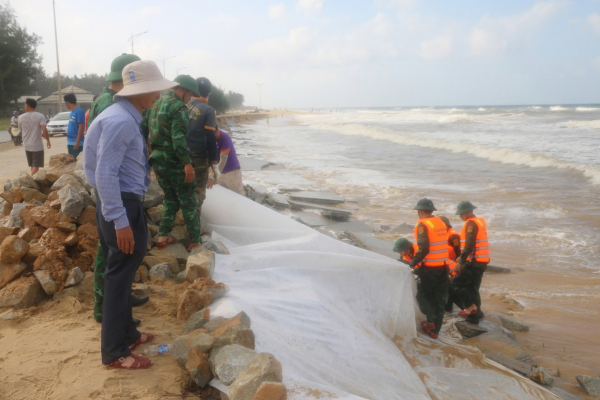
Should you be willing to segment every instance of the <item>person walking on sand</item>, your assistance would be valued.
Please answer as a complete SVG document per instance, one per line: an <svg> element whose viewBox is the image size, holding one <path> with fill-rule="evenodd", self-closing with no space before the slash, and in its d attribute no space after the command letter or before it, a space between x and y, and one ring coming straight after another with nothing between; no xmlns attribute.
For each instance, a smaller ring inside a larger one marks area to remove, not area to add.
<svg viewBox="0 0 600 400"><path fill-rule="evenodd" d="M31 169L32 177L39 169L44 167L44 147L42 138L46 139L46 146L49 150L51 146L48 132L46 126L46 121L44 116L40 113L36 112L37 102L32 98L26 98L25 105L26 112L18 117L18 125L21 131L25 151L28 165Z"/></svg>
<svg viewBox="0 0 600 400"><path fill-rule="evenodd" d="M104 88L102 93L94 99L90 109L87 128L89 128L97 116L109 107L115 103L114 96L124 87L122 75L122 71L125 66L133 62L141 60L137 55L123 53L112 61L110 71L105 80L109 82L109 86ZM98 322L102 322L103 293L105 264L101 243L99 241L96 255L94 273L94 319ZM149 301L149 296L143 296L137 297L132 295L132 307L140 306ZM133 318L133 322L137 325L141 323L140 319Z"/></svg>
<svg viewBox="0 0 600 400"><path fill-rule="evenodd" d="M142 129L148 135L151 145L152 153L148 162L154 170L159 184L164 192L163 209L156 246L160 249L178 240L169 235L177 212L181 209L191 243L188 248L190 251L201 244L199 212L198 207L198 199L195 192L196 185L195 174L186 140L189 122L189 113L186 104L194 96L200 97L197 82L190 75L179 75L174 80L178 85L156 102L150 111L145 113Z"/></svg>
<svg viewBox="0 0 600 400"><path fill-rule="evenodd" d="M246 195L242 180L242 172L241 168L232 139L227 132L217 128L216 133L217 155L218 164L216 168L220 173L219 184L224 186L233 191L243 196Z"/></svg>
<svg viewBox="0 0 600 400"><path fill-rule="evenodd" d="M426 315L427 320L421 323L423 330L433 338L437 338L442 325L449 284L447 236L447 229L442 220L432 213L437 210L430 199L425 198L418 201L414 209L418 211L419 220L415 227L414 235L417 242L418 250L408 265L413 268L420 264L419 268L415 272L419 279L416 298L422 313Z"/></svg>
<svg viewBox="0 0 600 400"><path fill-rule="evenodd" d="M189 110L189 124L187 134L187 143L190 150L190 155L195 174L196 182L196 193L198 200L199 217L201 213L202 205L206 197L206 188L210 189L218 179L220 174L218 170L212 166L217 163L217 149L215 132L216 130L216 113L213 107L208 105L208 99L212 89L212 83L206 78L197 78L199 97L193 96L187 105ZM213 176L209 178L209 174L212 169Z"/></svg>
<svg viewBox="0 0 600 400"><path fill-rule="evenodd" d="M137 270L146 254L148 229L143 208L143 200L150 183L150 167L148 163L146 144L140 125L142 121L142 111L152 108L161 91L176 87L176 83L164 79L155 63L151 61L137 61L126 66L122 73L124 87L115 97L116 103L96 118L90 127L84 148L83 165L86 179L98 192L96 215L97 226L106 266L104 278L104 293L101 344L102 363L108 367L131 369L148 368L151 364L150 359L132 354L132 350L140 344L152 340L154 336L149 333L139 333L132 320L131 287Z"/></svg>
<svg viewBox="0 0 600 400"><path fill-rule="evenodd" d="M68 153L77 158L82 151L84 142L84 135L85 113L81 108L77 106L77 100L75 94L69 93L63 97L67 108L71 111L67 131L67 137Z"/></svg>
<svg viewBox="0 0 600 400"><path fill-rule="evenodd" d="M465 308L458 315L468 317L467 321L477 325L483 316L481 308L481 299L479 291L483 275L490 260L490 256L486 223L484 219L476 217L473 212L477 207L468 201L461 201L457 207L456 215L460 215L461 220L465 221L460 236L462 249L459 257L457 258L455 270L457 274L451 281L452 290Z"/></svg>

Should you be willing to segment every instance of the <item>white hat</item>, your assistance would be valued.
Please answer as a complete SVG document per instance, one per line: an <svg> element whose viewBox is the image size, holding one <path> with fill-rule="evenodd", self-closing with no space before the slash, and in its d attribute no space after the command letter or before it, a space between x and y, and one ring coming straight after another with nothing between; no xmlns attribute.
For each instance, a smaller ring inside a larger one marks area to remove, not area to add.
<svg viewBox="0 0 600 400"><path fill-rule="evenodd" d="M122 71L122 75L124 86L115 96L122 97L161 91L178 86L178 84L164 78L156 64L152 61L142 60L127 64Z"/></svg>

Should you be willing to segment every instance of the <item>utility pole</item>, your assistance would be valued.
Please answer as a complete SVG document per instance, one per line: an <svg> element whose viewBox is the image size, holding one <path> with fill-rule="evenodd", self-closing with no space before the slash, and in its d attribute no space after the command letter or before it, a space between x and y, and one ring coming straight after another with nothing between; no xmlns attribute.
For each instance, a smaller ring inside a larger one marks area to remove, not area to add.
<svg viewBox="0 0 600 400"><path fill-rule="evenodd" d="M58 95L59 97L58 102L59 108L59 112L62 112L62 101L61 80L60 72L59 59L58 45L57 34L56 20L55 11L55 4L54 0L53 1L53 11L54 19L55 41L56 46L57 68L58 90Z"/></svg>
<svg viewBox="0 0 600 400"><path fill-rule="evenodd" d="M264 83L257 83L257 84L259 88L259 110L262 109L262 96L261 92L262 86Z"/></svg>
<svg viewBox="0 0 600 400"><path fill-rule="evenodd" d="M148 33L148 31L144 31L146 32L139 33L135 35L131 34L131 36L128 40L132 41L131 42L131 53L134 54L134 38L143 34Z"/></svg>
<svg viewBox="0 0 600 400"><path fill-rule="evenodd" d="M188 67L178 67L176 70L176 76L179 76L179 71Z"/></svg>
<svg viewBox="0 0 600 400"><path fill-rule="evenodd" d="M166 62L167 60L175 57L176 56L169 56L171 57L167 57L162 59L163 65L163 77L167 78L166 77Z"/></svg>

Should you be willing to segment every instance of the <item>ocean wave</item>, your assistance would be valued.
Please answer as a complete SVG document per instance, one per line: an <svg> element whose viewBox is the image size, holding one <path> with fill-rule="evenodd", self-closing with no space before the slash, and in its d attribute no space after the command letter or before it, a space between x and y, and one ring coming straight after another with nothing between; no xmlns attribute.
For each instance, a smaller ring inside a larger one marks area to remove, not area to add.
<svg viewBox="0 0 600 400"><path fill-rule="evenodd" d="M486 111L486 108L480 107L479 109L478 107L478 111Z"/></svg>
<svg viewBox="0 0 600 400"><path fill-rule="evenodd" d="M445 124L464 123L468 123L473 122L479 119L480 117L464 113L460 113L462 114L455 114L447 116L442 117L437 120L438 125L439 124Z"/></svg>
<svg viewBox="0 0 600 400"><path fill-rule="evenodd" d="M551 106L550 109L552 111L565 111L569 109L567 108L565 108L561 106Z"/></svg>
<svg viewBox="0 0 600 400"><path fill-rule="evenodd" d="M589 112L600 111L600 108L586 107L577 107L574 109L578 112Z"/></svg>
<svg viewBox="0 0 600 400"><path fill-rule="evenodd" d="M600 185L600 168L587 165L568 162L537 154L518 151L505 148L490 147L468 143L456 143L430 139L419 138L406 135L392 129L376 127L360 124L314 124L311 128L326 130L332 130L342 134L367 137L406 145L446 150L455 153L463 153L491 161L507 164L521 165L536 168L553 168L574 170L580 172L594 184Z"/></svg>
<svg viewBox="0 0 600 400"><path fill-rule="evenodd" d="M596 129L600 129L600 120L592 120L580 121L570 120L570 121L560 124L561 125L566 126L572 128L585 128Z"/></svg>

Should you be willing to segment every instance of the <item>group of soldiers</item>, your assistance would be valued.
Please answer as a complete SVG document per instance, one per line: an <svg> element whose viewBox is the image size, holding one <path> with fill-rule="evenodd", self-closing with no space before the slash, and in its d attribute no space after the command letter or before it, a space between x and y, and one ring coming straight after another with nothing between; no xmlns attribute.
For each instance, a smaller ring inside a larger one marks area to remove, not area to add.
<svg viewBox="0 0 600 400"><path fill-rule="evenodd" d="M414 209L418 212L419 220L415 227L414 233L416 244L405 238L400 238L395 242L394 251L400 254L402 262L409 265L417 277L417 301L421 311L428 319L420 323L425 333L434 339L438 337L443 321L445 311L452 312L454 303L463 310L457 315L467 318L470 323L477 324L484 315L481 309L481 299L479 291L483 275L490 260L489 246L485 219L474 216L475 207L470 201L463 201L458 204L456 213L465 223L460 234L453 230L448 217L433 216L433 212L437 210L430 199L424 198L419 201Z"/></svg>
<svg viewBox="0 0 600 400"><path fill-rule="evenodd" d="M152 109L144 111L141 127L142 132L146 139L149 155L149 162L165 195L162 216L157 239L157 247L162 248L177 241L170 233L177 212L181 209L190 240L189 251L201 244L200 214L207 188L211 188L220 175L219 169L213 167L218 161L216 139L216 111L207 103L212 87L211 82L206 78L195 79L189 75L179 75L174 80L178 85L155 102ZM138 56L131 54L123 54L112 61L111 70L106 79L109 84L92 103L89 115L89 127L98 115L115 103L114 96L124 87L122 72L127 65L140 60ZM102 322L103 294L105 265L101 248L99 243L96 257L94 291L94 317L98 322ZM147 302L149 297L131 297L132 306L138 306ZM134 318L134 322L139 325L140 321Z"/></svg>

